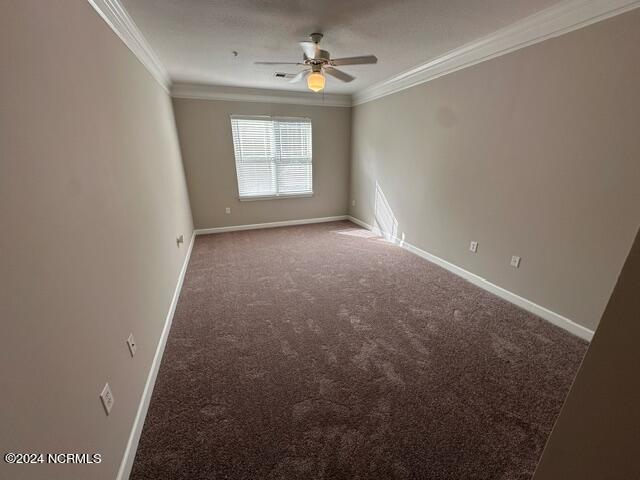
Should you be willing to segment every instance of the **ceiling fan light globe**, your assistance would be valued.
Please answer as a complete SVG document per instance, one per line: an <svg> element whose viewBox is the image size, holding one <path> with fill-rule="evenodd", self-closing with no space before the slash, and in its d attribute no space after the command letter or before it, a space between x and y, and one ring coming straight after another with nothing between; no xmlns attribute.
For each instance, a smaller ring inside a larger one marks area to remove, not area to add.
<svg viewBox="0 0 640 480"><path fill-rule="evenodd" d="M315 92L318 92L324 89L325 85L325 76L318 72L312 72L307 78L307 85L309 89Z"/></svg>

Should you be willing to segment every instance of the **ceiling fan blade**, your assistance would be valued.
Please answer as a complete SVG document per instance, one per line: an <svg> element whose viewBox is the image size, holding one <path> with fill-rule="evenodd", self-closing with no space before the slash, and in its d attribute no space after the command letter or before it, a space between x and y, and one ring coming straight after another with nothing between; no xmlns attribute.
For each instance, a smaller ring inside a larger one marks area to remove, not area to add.
<svg viewBox="0 0 640 480"><path fill-rule="evenodd" d="M309 41L302 41L304 42L299 42L300 45L303 50L304 54L308 58L312 59L315 58L319 50L319 48L317 44L313 42Z"/></svg>
<svg viewBox="0 0 640 480"><path fill-rule="evenodd" d="M377 57L373 55L368 55L364 56L360 56L340 58L331 60L331 64L337 66L345 65L368 64L373 64L377 63Z"/></svg>
<svg viewBox="0 0 640 480"><path fill-rule="evenodd" d="M332 67L324 67L323 69L325 73L326 73L342 81L346 82L350 82L356 78L340 70L336 69Z"/></svg>
<svg viewBox="0 0 640 480"><path fill-rule="evenodd" d="M254 62L254 64L259 65L304 65L297 62Z"/></svg>
<svg viewBox="0 0 640 480"><path fill-rule="evenodd" d="M309 74L311 70L306 69L308 70L303 70L298 73L292 78L289 80L289 83L294 83L298 82L302 80Z"/></svg>

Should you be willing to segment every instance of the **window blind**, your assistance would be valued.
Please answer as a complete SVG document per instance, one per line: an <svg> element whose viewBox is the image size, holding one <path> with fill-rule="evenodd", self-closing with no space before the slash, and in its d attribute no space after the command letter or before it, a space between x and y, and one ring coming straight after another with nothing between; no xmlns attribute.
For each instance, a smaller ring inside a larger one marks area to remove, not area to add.
<svg viewBox="0 0 640 480"><path fill-rule="evenodd" d="M231 119L239 196L243 198L276 197L280 196L312 194L312 134L311 121L306 118L266 117L256 117L232 115Z"/></svg>

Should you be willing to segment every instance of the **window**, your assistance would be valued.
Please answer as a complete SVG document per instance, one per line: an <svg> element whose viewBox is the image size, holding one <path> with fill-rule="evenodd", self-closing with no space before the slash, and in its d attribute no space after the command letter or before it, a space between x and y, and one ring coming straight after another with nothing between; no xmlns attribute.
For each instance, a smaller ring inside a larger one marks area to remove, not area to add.
<svg viewBox="0 0 640 480"><path fill-rule="evenodd" d="M310 119L260 116L246 116L232 115L231 119L239 195L240 199L244 199L311 195L313 191L312 186L312 129Z"/></svg>

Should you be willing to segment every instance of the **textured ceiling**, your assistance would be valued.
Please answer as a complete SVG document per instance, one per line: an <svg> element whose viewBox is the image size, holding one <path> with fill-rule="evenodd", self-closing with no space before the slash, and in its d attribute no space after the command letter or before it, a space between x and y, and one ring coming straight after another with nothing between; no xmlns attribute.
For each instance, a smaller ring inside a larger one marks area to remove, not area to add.
<svg viewBox="0 0 640 480"><path fill-rule="evenodd" d="M302 56L298 43L314 30L325 34L321 47L330 51L333 58L368 54L375 54L380 61L375 65L340 67L358 78L349 85L329 77L326 89L327 93L353 93L483 36L554 4L557 0L334 0L325 1L293 0L121 0L124 5L168 71L174 82L182 82L289 90L305 90L305 83L295 84L274 77L275 71L296 73L298 66L278 67L253 65L253 61L300 61Z"/></svg>

